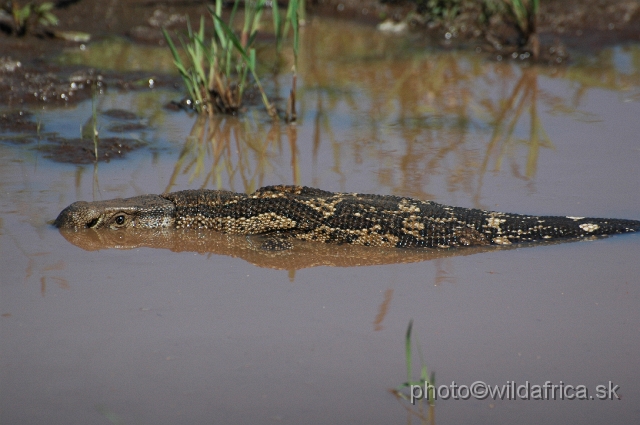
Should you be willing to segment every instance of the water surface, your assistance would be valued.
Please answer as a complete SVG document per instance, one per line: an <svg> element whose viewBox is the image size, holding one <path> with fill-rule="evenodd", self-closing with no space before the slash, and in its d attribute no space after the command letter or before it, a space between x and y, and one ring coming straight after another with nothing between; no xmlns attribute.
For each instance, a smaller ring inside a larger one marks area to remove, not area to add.
<svg viewBox="0 0 640 425"><path fill-rule="evenodd" d="M54 132L72 139L91 115L90 102L72 108L33 110L42 127L41 139L25 145L2 141L0 159L0 423L157 423L374 423L421 422L388 391L406 380L404 334L411 319L429 370L436 372L436 384L515 383L586 385L594 396L596 385L619 384L621 401L439 400L434 407L436 423L638 423L640 413L634 401L640 394L639 234L591 241L506 250L485 250L467 255L426 256L409 263L399 260L358 267L332 267L293 259L276 268L226 251L137 247L89 250L75 245L46 223L69 203L200 187L250 191L267 184L303 184L332 190L413 196L449 204L531 214L640 218L640 47L623 46L577 59L572 67L550 68L491 61L465 53L435 51L414 41L341 22L313 21L303 32L297 125L274 123L256 107L243 116L207 120L161 108L180 92L154 90L130 93L107 92L96 99L100 113L116 108L134 112L146 127L124 133L147 144L123 160L80 165L53 162L35 148ZM266 78L267 86L285 96L290 86L290 58L283 53L281 72ZM312 255L351 257L368 254L337 247ZM99 114L101 137L109 136L114 119ZM370 259L388 257L378 250Z"/></svg>

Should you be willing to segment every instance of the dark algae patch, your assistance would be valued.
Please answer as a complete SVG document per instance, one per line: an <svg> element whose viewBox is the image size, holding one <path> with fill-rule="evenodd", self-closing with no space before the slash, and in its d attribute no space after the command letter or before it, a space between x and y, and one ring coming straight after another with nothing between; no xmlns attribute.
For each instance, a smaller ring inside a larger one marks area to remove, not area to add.
<svg viewBox="0 0 640 425"><path fill-rule="evenodd" d="M45 157L57 162L80 164L87 164L95 162L94 148L93 141L84 139L69 139L55 137L48 139L48 143L37 147L37 150L43 153ZM146 146L145 142L136 139L113 137L108 138L100 138L98 145L98 161L108 162L112 159L120 159L125 157L128 153Z"/></svg>
<svg viewBox="0 0 640 425"><path fill-rule="evenodd" d="M4 132L13 132L20 133L29 132L35 133L37 130L37 124L33 119L33 114L30 112L22 110L12 110L8 111L0 112L0 129Z"/></svg>
<svg viewBox="0 0 640 425"><path fill-rule="evenodd" d="M121 109L108 109L100 114L114 121L116 121L108 125L107 130L113 133L123 133L144 130L148 127L139 116L134 113L133 112Z"/></svg>
<svg viewBox="0 0 640 425"><path fill-rule="evenodd" d="M142 123L117 123L109 125L108 130L115 133L122 133L134 131L140 131L148 127Z"/></svg>
<svg viewBox="0 0 640 425"><path fill-rule="evenodd" d="M130 121L139 119L138 115L130 111L125 110L121 109L110 109L102 112L102 115L107 117L118 120Z"/></svg>

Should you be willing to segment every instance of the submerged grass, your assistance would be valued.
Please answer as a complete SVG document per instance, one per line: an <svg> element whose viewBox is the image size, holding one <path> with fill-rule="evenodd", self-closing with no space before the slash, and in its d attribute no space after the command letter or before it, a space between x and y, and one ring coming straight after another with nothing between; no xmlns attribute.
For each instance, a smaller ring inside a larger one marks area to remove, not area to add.
<svg viewBox="0 0 640 425"><path fill-rule="evenodd" d="M407 380L401 384L394 390L396 395L406 400L410 399L403 391L414 386L423 386L428 384L428 394L425 394L425 398L427 399L430 406L434 406L435 376L435 372L433 372L429 375L422 351L418 341L416 341L416 347L420 362L420 376L417 381L413 380L413 364L412 360L413 356L412 343L412 335L413 319L409 323L405 336L405 358L407 370Z"/></svg>
<svg viewBox="0 0 640 425"><path fill-rule="evenodd" d="M194 30L188 21L186 36L177 36L185 53L181 54L167 31L163 28L163 33L171 51L176 66L187 88L190 104L198 113L215 113L236 114L241 110L244 94L250 83L249 77L253 77L253 82L260 93L264 106L272 117L276 117L276 110L267 97L256 71L256 51L253 45L259 29L263 12L267 5L267 0L244 0L244 22L239 36L234 32L233 27L240 0L235 0L227 23L222 18L223 0L216 0L215 9L208 7L214 30L209 38L205 33L205 17L201 16L199 30ZM284 22L280 17L277 2L272 3L275 29L278 49L284 36L288 33L288 25L293 28L294 55L297 63L299 24L299 9L305 5L298 0L291 0ZM288 108L287 120L295 120L295 96L296 66L294 65L294 81L291 96L293 106Z"/></svg>
<svg viewBox="0 0 640 425"><path fill-rule="evenodd" d="M99 135L97 113L97 87L94 85L92 88L92 99L91 97L92 112L91 116L80 128L80 140L91 140L93 143L93 147L94 159L96 163L98 160L98 155Z"/></svg>
<svg viewBox="0 0 640 425"><path fill-rule="evenodd" d="M97 113L96 90L95 86L93 90L92 103L92 136L94 148L94 153L96 164L98 160L98 147L99 135L97 125Z"/></svg>
<svg viewBox="0 0 640 425"><path fill-rule="evenodd" d="M425 424L435 425L435 372L429 375L419 343L416 340L416 346L420 361L420 376L419 381L414 381L413 376L412 359L413 355L412 348L412 335L413 319L409 323L405 336L405 357L407 368L407 381L403 383L396 388L391 390L392 394L399 400L409 401L412 405L401 404L408 412L407 424L411 424L413 416L417 417L421 424ZM413 391L416 386L422 389L425 389L426 393L414 399ZM425 412L423 403L426 399L427 405L427 410ZM409 395L406 394L405 390L409 390Z"/></svg>

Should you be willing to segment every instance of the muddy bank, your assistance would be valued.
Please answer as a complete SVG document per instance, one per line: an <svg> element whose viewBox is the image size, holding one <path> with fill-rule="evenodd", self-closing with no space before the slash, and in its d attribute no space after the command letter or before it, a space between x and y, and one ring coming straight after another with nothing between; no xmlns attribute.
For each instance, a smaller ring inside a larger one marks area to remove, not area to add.
<svg viewBox="0 0 640 425"><path fill-rule="evenodd" d="M538 31L541 37L560 37L563 42L568 42L577 47L595 47L594 42L599 46L627 41L640 41L640 3L632 0L569 0L559 2L545 1L541 2L538 26ZM312 2L311 12L374 23L387 19L398 21L409 19L411 25L417 29L448 29L420 9L420 1L410 0L373 0L355 1L333 0L317 0ZM473 13L480 2L468 2L461 7L460 16L449 24L465 24L467 28L461 32L469 36L476 30L483 30L473 21L478 19ZM508 25L513 23L508 21L489 23L489 26ZM414 14L423 16L411 18Z"/></svg>
<svg viewBox="0 0 640 425"><path fill-rule="evenodd" d="M125 73L113 72L78 66L62 66L40 58L19 60L15 55L0 57L0 95L3 99L4 107L19 108L25 105L35 105L40 104L63 105L74 104L89 99L95 94L102 94L107 88L126 91L161 87L178 87L178 77L160 74L150 78L148 73L138 72L129 72Z"/></svg>
<svg viewBox="0 0 640 425"><path fill-rule="evenodd" d="M633 1L615 0L611 1L599 0L554 2L541 2L538 18L524 22L520 21L505 3L469 1L431 2L416 0L389 0L358 2L346 2L339 0L317 0L315 9L316 13L377 23L379 29L393 33L409 33L414 37L427 39L431 45L447 49L460 49L471 50L487 55L494 60L513 59L531 61L543 64L557 65L568 61L572 51L591 52L611 45L640 40L640 3ZM526 27L535 27L536 31L531 31Z"/></svg>
<svg viewBox="0 0 640 425"><path fill-rule="evenodd" d="M57 2L53 12L59 20L59 26L46 28L35 25L22 37L12 35L5 25L0 33L0 93L9 107L31 104L68 104L88 99L95 89L115 88L125 90L162 85L181 85L176 76L156 75L153 81L145 81L149 74L118 74L77 66L59 66L51 62L65 49L84 49L82 37L72 41L60 35L83 33L95 42L111 36L123 37L136 43L164 46L164 41L160 29L181 30L185 28L188 16L193 22L207 12L207 4L197 1L155 1L123 0L109 3L71 0L62 0ZM478 15L482 10L470 1L456 18L448 21L431 17L418 7L419 2L408 0L368 0L362 1L316 0L308 2L308 20L315 15L338 17L372 25L386 22L391 31L407 29L414 37L430 37L435 44L446 48L465 47L487 52L499 59L511 57L512 53L518 53L518 35L509 19L494 17L482 24ZM564 48L590 50L610 44L628 41L640 41L640 2L626 0L576 0L563 2L542 2L538 26L543 60L560 64L568 55ZM528 59L526 54L519 59Z"/></svg>

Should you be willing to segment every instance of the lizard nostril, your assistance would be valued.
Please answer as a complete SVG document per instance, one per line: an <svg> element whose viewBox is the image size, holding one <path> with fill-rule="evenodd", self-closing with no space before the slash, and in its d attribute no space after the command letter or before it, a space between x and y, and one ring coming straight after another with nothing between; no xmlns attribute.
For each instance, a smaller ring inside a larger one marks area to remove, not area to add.
<svg viewBox="0 0 640 425"><path fill-rule="evenodd" d="M87 223L86 227L88 228L92 228L98 223L99 219L100 218L94 218L96 219L92 219L91 221Z"/></svg>

